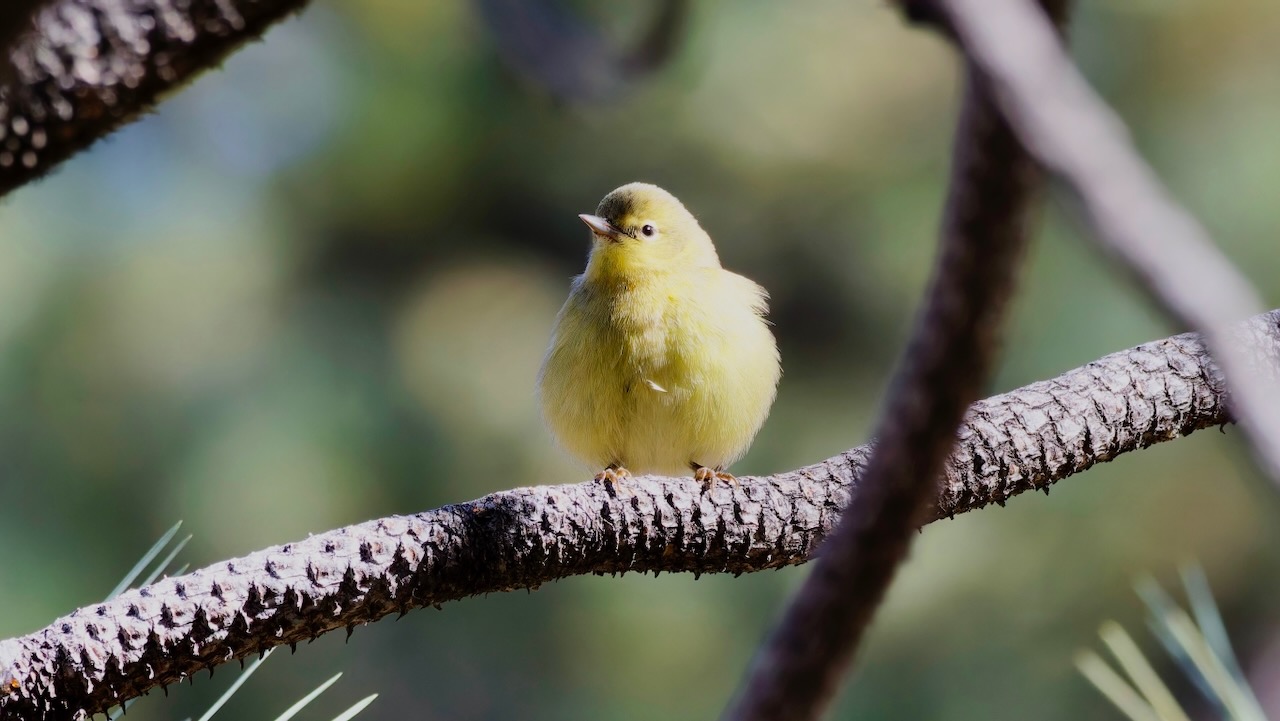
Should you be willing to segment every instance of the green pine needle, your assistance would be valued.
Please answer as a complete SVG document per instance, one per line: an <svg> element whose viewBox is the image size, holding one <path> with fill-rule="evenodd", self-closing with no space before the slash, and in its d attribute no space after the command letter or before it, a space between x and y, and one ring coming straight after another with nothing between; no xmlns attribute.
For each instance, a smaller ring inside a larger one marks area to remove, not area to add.
<svg viewBox="0 0 1280 721"><path fill-rule="evenodd" d="M1130 635L1115 621L1104 623L1099 632L1102 639L1158 718L1164 721L1190 721L1168 688L1159 677Z"/></svg>
<svg viewBox="0 0 1280 721"><path fill-rule="evenodd" d="M1077 668L1098 690L1132 721L1160 721L1154 710L1131 686L1096 653L1090 650L1081 650L1077 655L1075 660Z"/></svg>
<svg viewBox="0 0 1280 721"><path fill-rule="evenodd" d="M182 521L178 521L152 546L117 585L107 597L108 601L126 590L142 573L148 565L172 539L182 524Z"/></svg>
<svg viewBox="0 0 1280 721"><path fill-rule="evenodd" d="M159 563L155 565L151 572L139 585L140 587L149 585L156 580L173 561L176 557L193 537L193 535L188 535L174 546L174 547L165 559Z"/></svg>
<svg viewBox="0 0 1280 721"><path fill-rule="evenodd" d="M272 653L274 649L267 651L248 665L230 686L199 719L199 721L208 721L238 690Z"/></svg>
<svg viewBox="0 0 1280 721"><path fill-rule="evenodd" d="M113 598L131 587L139 577L173 539L181 525L180 521L172 527L146 552L113 590L107 598ZM226 691L208 708L198 721L209 721L243 685L273 651L269 649L257 659L248 664ZM277 717L274 721L289 721L316 698L334 684L343 674L338 673L321 684ZM157 579L170 565L193 537L189 535L174 546L163 560L153 566L150 572L139 585L148 585ZM376 693L363 699L336 717L333 721L349 721L362 711L378 697ZM108 721L117 721L137 699L130 699L109 714ZM184 564L175 571L175 575L181 575L189 568L189 564Z"/></svg>
<svg viewBox="0 0 1280 721"><path fill-rule="evenodd" d="M1234 687L1245 696L1242 703L1253 708L1252 712L1259 718L1263 717L1262 707L1247 680L1230 643L1221 614L1214 600L1202 567L1188 563L1179 570L1187 593L1190 607L1195 620L1209 646L1221 661L1232 678Z"/></svg>
<svg viewBox="0 0 1280 721"><path fill-rule="evenodd" d="M1136 591L1148 608L1150 629L1181 669L1228 721L1267 721L1259 703L1247 682L1230 645L1221 616L1202 571L1198 566L1186 566L1180 572L1191 610L1190 614L1152 579L1146 576L1135 583ZM1076 656L1076 664L1083 675L1131 721L1187 721L1188 716L1131 637L1119 624L1109 621L1100 628L1100 635L1132 682L1128 683L1096 653L1084 649Z"/></svg>
<svg viewBox="0 0 1280 721"><path fill-rule="evenodd" d="M297 713L332 685L343 675L339 672L312 691L290 707L275 719L275 721L288 721L294 717Z"/></svg>
<svg viewBox="0 0 1280 721"><path fill-rule="evenodd" d="M333 721L349 721L362 711L368 706L377 698L378 694L373 694L358 702L338 716L333 719Z"/></svg>

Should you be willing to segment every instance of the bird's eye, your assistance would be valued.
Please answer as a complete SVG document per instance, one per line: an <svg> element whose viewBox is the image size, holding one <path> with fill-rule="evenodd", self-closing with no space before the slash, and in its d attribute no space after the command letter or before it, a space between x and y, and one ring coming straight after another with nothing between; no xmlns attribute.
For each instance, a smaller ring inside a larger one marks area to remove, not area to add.
<svg viewBox="0 0 1280 721"><path fill-rule="evenodd" d="M641 233L647 237L651 237L655 235L657 231L655 227L651 224L645 224L641 229Z"/></svg>

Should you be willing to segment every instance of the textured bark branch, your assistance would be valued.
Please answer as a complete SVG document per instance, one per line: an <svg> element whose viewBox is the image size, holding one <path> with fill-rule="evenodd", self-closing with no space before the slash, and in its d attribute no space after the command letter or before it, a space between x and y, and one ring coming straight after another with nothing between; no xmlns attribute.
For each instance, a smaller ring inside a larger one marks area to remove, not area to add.
<svg viewBox="0 0 1280 721"><path fill-rule="evenodd" d="M963 100L955 137L949 193L941 227L939 256L933 279L876 427L878 441L859 494L821 553L815 566L757 656L737 696L722 716L729 721L802 721L818 718L831 701L874 614L923 521L965 410L977 397L997 357L997 335L1029 234L1030 216L1040 178L1036 166L1001 117L985 77L966 62ZM1054 0L1048 4L1064 12L1066 0Z"/></svg>
<svg viewBox="0 0 1280 721"><path fill-rule="evenodd" d="M693 479L638 478L627 485L635 494L614 496L596 482L515 489L420 514L376 520L317 535L163 581L73 613L30 635L0 642L0 719L7 721L78 719L220 663L401 612L485 593L528 588L573 575L631 572L746 573L805 562L838 520L842 509L863 499L862 476L872 448L866 444L809 467L769 477L739 479L742 487L718 486L705 495ZM970 407L928 520L942 519L1041 488L1122 454L1229 422L1221 377L1197 335L1184 334L1113 354L1054 378L979 402ZM1256 317L1234 331L1255 364L1280 378L1280 312Z"/></svg>
<svg viewBox="0 0 1280 721"><path fill-rule="evenodd" d="M0 196L44 174L75 153L151 108L162 94L180 87L201 71L215 65L241 45L260 36L272 24L305 5L307 0L55 0L37 14L35 31L19 41L10 55L14 73L0 83Z"/></svg>
<svg viewBox="0 0 1280 721"><path fill-rule="evenodd" d="M1232 342L1229 325L1266 307L1246 278L1224 257L1195 218L1176 203L1130 143L1124 125L1080 75L1045 18L1030 0L931 0L943 8L945 19L967 54L991 78L1006 117L1038 160L1066 185L1092 227L1095 239L1108 251L1123 262L1165 312L1185 326L1203 333L1236 391L1236 413L1264 472L1280 485L1280 382L1267 381Z"/></svg>
<svg viewBox="0 0 1280 721"><path fill-rule="evenodd" d="M32 15L46 0L6 0L0 7L0 52L7 53L11 44L32 29ZM0 79L10 70L6 60L0 60Z"/></svg>

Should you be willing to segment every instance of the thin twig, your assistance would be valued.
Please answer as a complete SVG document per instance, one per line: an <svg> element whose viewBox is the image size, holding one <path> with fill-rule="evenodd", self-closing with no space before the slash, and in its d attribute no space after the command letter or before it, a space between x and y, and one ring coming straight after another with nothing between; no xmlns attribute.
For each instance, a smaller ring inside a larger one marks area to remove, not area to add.
<svg viewBox="0 0 1280 721"><path fill-rule="evenodd" d="M1122 122L1084 80L1043 15L1030 0L937 0L945 9L947 21L966 52L992 80L1002 111L1035 158L1067 186L1091 225L1095 239L1130 270L1164 311L1185 327L1203 332L1234 390L1233 405L1263 471L1280 485L1280 382L1267 379L1231 341L1228 325L1265 308L1249 281L1221 254L1198 221L1174 200L1133 147Z"/></svg>

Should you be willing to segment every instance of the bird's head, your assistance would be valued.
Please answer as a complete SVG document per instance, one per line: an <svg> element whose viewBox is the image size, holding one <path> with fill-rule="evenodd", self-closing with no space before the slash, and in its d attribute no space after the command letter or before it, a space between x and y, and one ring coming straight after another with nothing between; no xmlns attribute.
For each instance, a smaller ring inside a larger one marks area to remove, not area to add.
<svg viewBox="0 0 1280 721"><path fill-rule="evenodd" d="M697 267L719 267L719 260L711 239L681 202L668 192L654 185L636 182L619 187L604 197L594 215L584 214L579 216L590 229L594 239L587 271L589 277L621 276Z"/></svg>

